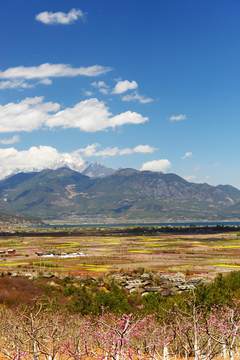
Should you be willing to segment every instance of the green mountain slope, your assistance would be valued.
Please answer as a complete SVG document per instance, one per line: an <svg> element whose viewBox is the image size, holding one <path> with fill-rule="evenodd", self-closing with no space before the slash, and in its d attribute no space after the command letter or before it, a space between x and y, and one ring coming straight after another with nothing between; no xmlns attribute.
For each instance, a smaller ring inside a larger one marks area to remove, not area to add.
<svg viewBox="0 0 240 360"><path fill-rule="evenodd" d="M24 174L18 174L4 180L0 181L0 210L12 213L18 213L29 216L35 216L45 219L64 219L79 218L96 219L147 220L180 220L203 219L217 219L231 216L231 209L240 202L240 190L228 185L213 186L206 184L199 184L191 183L174 174L167 174L145 171L141 172L133 169L124 169L117 171L111 175L100 178L91 178L68 168L63 168L56 170L45 170L38 173ZM234 212L234 217L240 216L240 209Z"/></svg>

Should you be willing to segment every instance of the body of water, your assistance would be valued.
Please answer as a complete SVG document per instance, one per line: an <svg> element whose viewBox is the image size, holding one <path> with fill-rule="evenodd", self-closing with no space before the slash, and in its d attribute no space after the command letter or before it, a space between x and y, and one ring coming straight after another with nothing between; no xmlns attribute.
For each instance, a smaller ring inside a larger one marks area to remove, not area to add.
<svg viewBox="0 0 240 360"><path fill-rule="evenodd" d="M240 227L240 221L203 221L197 222L192 221L194 222L174 222L144 223L138 222L140 223L116 223L110 224L112 223L106 224L107 223L100 224L102 223L82 224L47 224L43 226L45 227L56 228L77 227L75 228L87 227L91 228L92 227L110 228L127 227L208 227L206 226L212 227L223 226Z"/></svg>

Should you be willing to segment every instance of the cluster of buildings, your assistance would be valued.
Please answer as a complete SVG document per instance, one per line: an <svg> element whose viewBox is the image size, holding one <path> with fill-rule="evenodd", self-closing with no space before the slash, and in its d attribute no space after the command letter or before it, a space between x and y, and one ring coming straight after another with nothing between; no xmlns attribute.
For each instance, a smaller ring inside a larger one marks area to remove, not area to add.
<svg viewBox="0 0 240 360"><path fill-rule="evenodd" d="M56 254L54 253L50 253L36 252L36 255L40 257L47 258L76 258L85 256L85 254L81 252L67 253Z"/></svg>
<svg viewBox="0 0 240 360"><path fill-rule="evenodd" d="M14 249L8 249L4 250L0 250L0 256L13 255L17 254L16 253L16 250Z"/></svg>

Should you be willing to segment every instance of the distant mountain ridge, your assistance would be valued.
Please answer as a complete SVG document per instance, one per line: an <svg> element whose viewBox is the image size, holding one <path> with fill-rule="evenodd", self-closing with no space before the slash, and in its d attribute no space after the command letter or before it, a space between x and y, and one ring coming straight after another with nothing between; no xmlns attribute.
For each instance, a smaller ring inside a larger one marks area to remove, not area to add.
<svg viewBox="0 0 240 360"><path fill-rule="evenodd" d="M106 175L101 167L90 167L91 177L68 168L64 167L56 170L45 170L38 172L17 174L0 181L0 211L15 214L38 217L44 219L76 219L93 222L97 220L110 221L110 220L129 221L133 220L148 221L205 220L240 218L240 190L229 185L212 186L207 184L198 184L189 182L175 174L168 174L130 169L110 170L110 174Z"/></svg>
<svg viewBox="0 0 240 360"><path fill-rule="evenodd" d="M108 176L113 174L116 170L107 167L99 163L90 163L82 172L84 175L95 178Z"/></svg>

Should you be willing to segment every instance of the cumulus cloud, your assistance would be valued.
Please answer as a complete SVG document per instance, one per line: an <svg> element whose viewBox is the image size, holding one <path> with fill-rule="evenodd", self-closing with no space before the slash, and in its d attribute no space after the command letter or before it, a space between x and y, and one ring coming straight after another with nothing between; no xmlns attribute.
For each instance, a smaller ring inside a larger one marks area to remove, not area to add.
<svg viewBox="0 0 240 360"><path fill-rule="evenodd" d="M95 132L118 127L127 124L142 124L149 120L145 117L140 114L132 111L127 111L114 116L104 102L100 101L96 98L92 98L81 101L72 107L61 109L60 104L52 102L44 102L44 97L34 97L32 98L27 98L17 103L9 103L4 105L0 105L0 132L15 132L24 131L29 132L44 127L52 128L56 127L67 128L76 128L82 131L89 132Z"/></svg>
<svg viewBox="0 0 240 360"><path fill-rule="evenodd" d="M27 98L17 103L9 103L5 105L0 105L0 132L15 132L24 131L29 132L40 128L45 125L50 115L54 113L60 109L60 105L56 103L50 102L44 102L42 97L35 97L31 98Z"/></svg>
<svg viewBox="0 0 240 360"><path fill-rule="evenodd" d="M149 154L155 152L156 148L153 147L149 145L139 145L135 147L131 148L126 148L110 147L103 149L100 148L102 147L98 144L91 144L84 148L78 150L78 151L82 156L87 157L108 157L121 156L135 154L139 153L140 154Z"/></svg>
<svg viewBox="0 0 240 360"><path fill-rule="evenodd" d="M183 160L187 159L192 158L193 154L190 150L189 152L186 152L182 157Z"/></svg>
<svg viewBox="0 0 240 360"><path fill-rule="evenodd" d="M68 13L62 12L53 12L45 11L40 13L35 16L36 20L46 25L54 25L58 24L63 25L68 25L72 24L81 19L82 20L84 19L85 15L82 10L78 9L71 9Z"/></svg>
<svg viewBox="0 0 240 360"><path fill-rule="evenodd" d="M18 143L20 140L20 136L16 135L13 136L8 138L6 138L0 139L0 145L10 145Z"/></svg>
<svg viewBox="0 0 240 360"><path fill-rule="evenodd" d="M25 150L20 151L12 147L4 149L0 149L0 179L5 177L16 173L23 172L40 171L47 168L52 169L56 169L64 166L68 166L74 170L81 171L85 168L85 162L80 156L78 152L64 153L59 152L58 150L52 147L48 146L41 146L35 147L35 146Z"/></svg>
<svg viewBox="0 0 240 360"><path fill-rule="evenodd" d="M158 159L160 160L156 160L145 162L142 166L140 170L143 171L164 172L168 171L171 167L171 163L169 160L165 159Z"/></svg>
<svg viewBox="0 0 240 360"><path fill-rule="evenodd" d="M38 66L32 66L28 67L24 66L12 67L0 72L0 79L23 79L27 80L38 79L46 79L61 77L72 77L83 76L92 77L100 75L106 73L111 70L111 68L99 65L95 65L87 67L73 67L68 64L57 64L45 63Z"/></svg>
<svg viewBox="0 0 240 360"><path fill-rule="evenodd" d="M119 80L121 81L118 81L113 90L113 94L122 94L130 90L134 90L138 88L138 85L136 81L123 80Z"/></svg>
<svg viewBox="0 0 240 360"><path fill-rule="evenodd" d="M105 95L107 95L109 92L109 86L103 81L96 81L91 84L94 88L95 88L99 90L99 92Z"/></svg>
<svg viewBox="0 0 240 360"><path fill-rule="evenodd" d="M50 116L47 122L47 126L52 127L73 128L77 128L83 131L88 132L92 132L101 131L110 128L115 128L127 124L142 124L149 120L147 117L144 117L140 114L135 112L129 111L113 116L112 115L105 103L95 98L91 98L80 102L71 108L67 108L63 110L58 112L52 116Z"/></svg>
<svg viewBox="0 0 240 360"><path fill-rule="evenodd" d="M145 104L153 102L154 100L153 98L142 95L141 95L137 92L133 92L135 93L128 94L123 96L122 99L125 102L129 102L133 101L141 103L141 104Z"/></svg>
<svg viewBox="0 0 240 360"><path fill-rule="evenodd" d="M186 120L187 120L187 115L185 114L174 114L176 115L171 115L169 119L170 121L171 122L180 122Z"/></svg>

